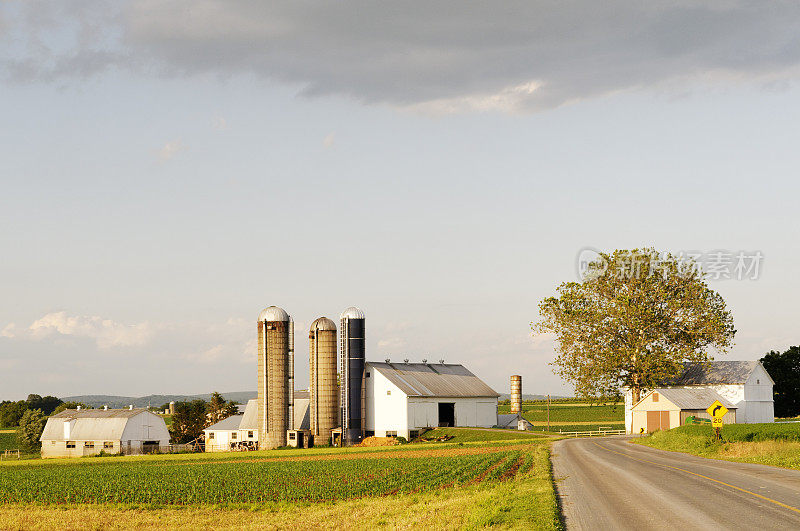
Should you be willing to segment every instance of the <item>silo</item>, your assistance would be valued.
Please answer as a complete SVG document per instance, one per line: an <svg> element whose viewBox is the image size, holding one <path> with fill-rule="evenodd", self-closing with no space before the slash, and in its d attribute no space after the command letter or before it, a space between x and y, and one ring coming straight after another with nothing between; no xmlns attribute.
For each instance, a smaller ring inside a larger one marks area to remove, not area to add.
<svg viewBox="0 0 800 531"><path fill-rule="evenodd" d="M293 392L293 321L282 308L271 306L262 311L258 318L258 409L259 449L269 449L287 445L287 431L290 427Z"/></svg>
<svg viewBox="0 0 800 531"><path fill-rule="evenodd" d="M522 407L522 379L521 375L512 375L511 380L510 399L511 413L521 413Z"/></svg>
<svg viewBox="0 0 800 531"><path fill-rule="evenodd" d="M341 314L340 341L340 356L342 389L341 390L342 427L344 443L348 445L359 443L363 439L364 431L365 407L365 318L363 312L355 307L349 307Z"/></svg>
<svg viewBox="0 0 800 531"><path fill-rule="evenodd" d="M335 322L325 317L320 317L312 323L309 333L310 357L310 420L311 430L317 444L328 444L331 438L331 431L339 426L339 392L337 379L336 338L337 333Z"/></svg>

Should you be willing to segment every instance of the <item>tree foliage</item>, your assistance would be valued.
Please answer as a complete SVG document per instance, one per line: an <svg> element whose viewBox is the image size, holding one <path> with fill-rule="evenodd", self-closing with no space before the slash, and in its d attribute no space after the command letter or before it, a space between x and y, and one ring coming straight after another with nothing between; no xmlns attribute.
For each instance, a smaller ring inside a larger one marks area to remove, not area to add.
<svg viewBox="0 0 800 531"><path fill-rule="evenodd" d="M784 352L771 351L760 360L775 383L773 388L775 417L794 417L800 415L800 346L793 346Z"/></svg>
<svg viewBox="0 0 800 531"><path fill-rule="evenodd" d="M632 388L635 402L643 389L655 387L660 382L679 373L682 361L703 362L710 359L710 348L724 354L732 345L735 332L732 317L721 296L707 286L703 274L692 261L682 262L671 254L645 250L617 250L610 254L600 253L598 259L590 263L582 281L562 283L557 289L557 296L547 298L540 303L541 322L531 324L535 331L555 335L557 356L553 364L557 374L574 385L577 394L586 397L618 398L622 387Z"/></svg>
<svg viewBox="0 0 800 531"><path fill-rule="evenodd" d="M235 402L230 401L226 401L224 397L218 392L214 392L211 396L206 409L208 414L209 422L212 424L225 419L237 413L238 409Z"/></svg>
<svg viewBox="0 0 800 531"><path fill-rule="evenodd" d="M28 410L40 409L45 415L49 415L63 402L58 398L50 395L43 397L36 394L29 394L26 401Z"/></svg>
<svg viewBox="0 0 800 531"><path fill-rule="evenodd" d="M206 403L202 398L188 402L177 402L175 405L175 412L172 418L171 434L173 443L187 443L197 438L202 435L202 431L208 424L206 413Z"/></svg>
<svg viewBox="0 0 800 531"><path fill-rule="evenodd" d="M26 401L22 400L17 402L11 401L3 401L0 405L0 427L17 427L24 413L28 410Z"/></svg>
<svg viewBox="0 0 800 531"><path fill-rule="evenodd" d="M40 409L26 410L19 422L18 438L24 449L32 452L42 447L39 439L43 433L47 418L45 414Z"/></svg>

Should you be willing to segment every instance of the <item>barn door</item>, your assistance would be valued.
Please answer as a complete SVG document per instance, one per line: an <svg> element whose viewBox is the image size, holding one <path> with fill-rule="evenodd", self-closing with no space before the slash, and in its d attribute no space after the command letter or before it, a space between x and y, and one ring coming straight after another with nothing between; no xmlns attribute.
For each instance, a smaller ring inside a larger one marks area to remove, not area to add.
<svg viewBox="0 0 800 531"><path fill-rule="evenodd" d="M670 423L670 415L669 411L662 411L660 412L661 418L660 422L661 430L668 430L671 428Z"/></svg>
<svg viewBox="0 0 800 531"><path fill-rule="evenodd" d="M660 429L660 424L661 416L659 411L647 411L647 432L651 433Z"/></svg>

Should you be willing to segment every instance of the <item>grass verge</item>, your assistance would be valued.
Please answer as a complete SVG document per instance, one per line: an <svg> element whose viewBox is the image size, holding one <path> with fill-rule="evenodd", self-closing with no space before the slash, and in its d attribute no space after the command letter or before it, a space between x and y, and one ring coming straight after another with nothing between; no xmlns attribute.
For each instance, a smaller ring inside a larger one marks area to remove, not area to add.
<svg viewBox="0 0 800 531"><path fill-rule="evenodd" d="M697 455L703 457L776 466L785 468L800 469L800 424L731 424L722 428L723 442L714 442L711 428L707 426L684 426L666 431L659 431L649 436L631 440L635 443L661 449Z"/></svg>

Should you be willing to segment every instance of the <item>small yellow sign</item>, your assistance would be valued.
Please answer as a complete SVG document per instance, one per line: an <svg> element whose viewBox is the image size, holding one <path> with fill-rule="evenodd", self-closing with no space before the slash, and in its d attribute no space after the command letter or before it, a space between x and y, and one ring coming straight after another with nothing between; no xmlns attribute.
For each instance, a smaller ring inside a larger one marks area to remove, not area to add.
<svg viewBox="0 0 800 531"><path fill-rule="evenodd" d="M721 417L714 417L712 421L712 427L715 428L722 428L723 424L723 421Z"/></svg>
<svg viewBox="0 0 800 531"><path fill-rule="evenodd" d="M707 411L712 418L713 419L720 419L720 423L722 418L729 411L719 400L715 400L713 404L707 408Z"/></svg>

